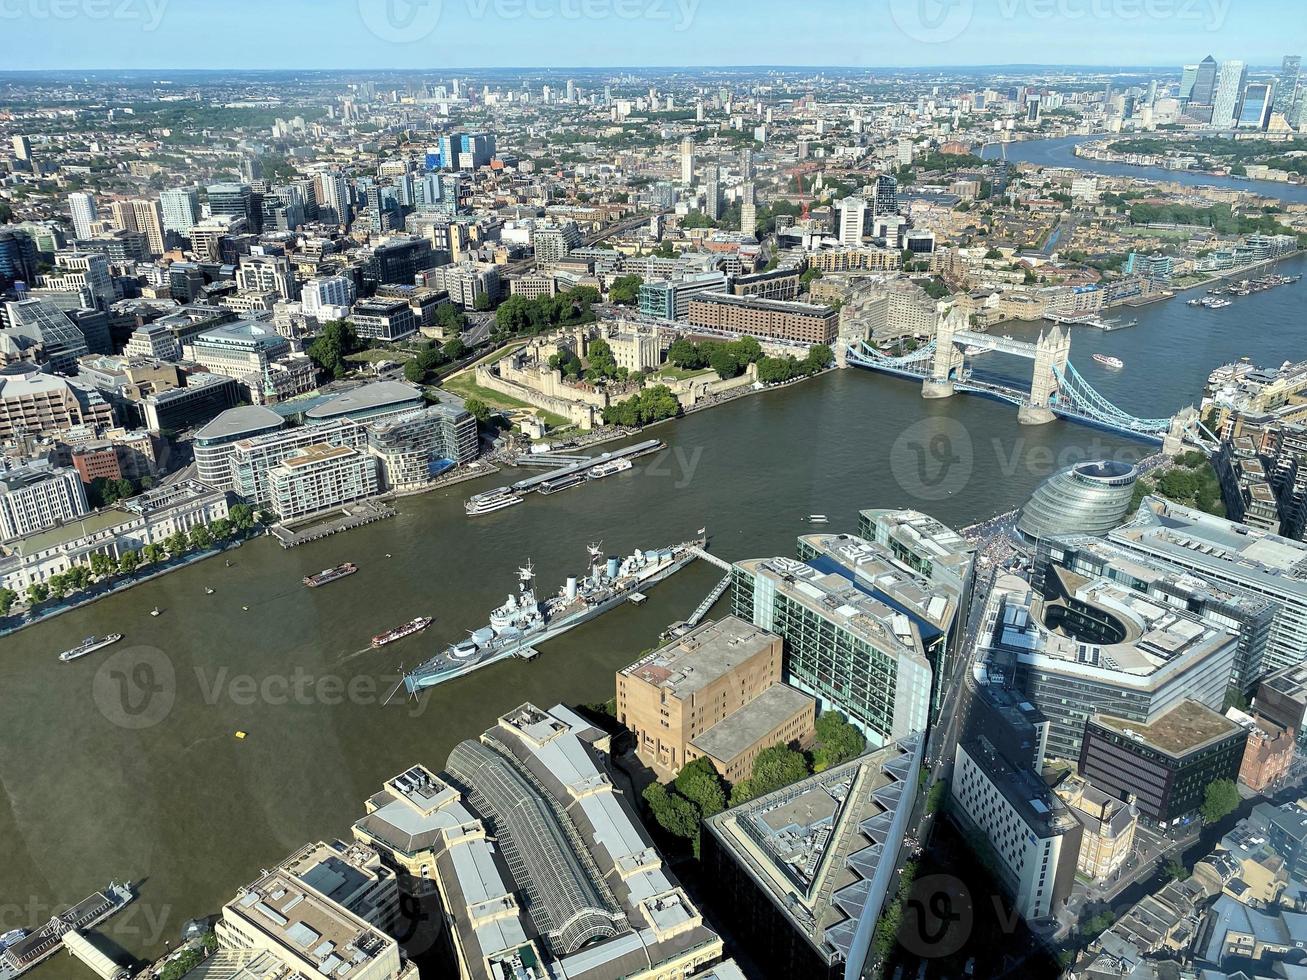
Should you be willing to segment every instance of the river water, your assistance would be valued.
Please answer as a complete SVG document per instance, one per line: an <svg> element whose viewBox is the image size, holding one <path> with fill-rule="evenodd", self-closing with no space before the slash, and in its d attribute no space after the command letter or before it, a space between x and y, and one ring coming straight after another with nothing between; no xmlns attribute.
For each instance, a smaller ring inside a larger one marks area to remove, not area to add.
<svg viewBox="0 0 1307 980"><path fill-rule="evenodd" d="M720 575L701 561L656 587L643 607L622 607L546 645L537 662L499 664L432 691L418 701L381 705L405 661L410 665L473 628L513 589L519 564L532 560L545 592L584 566L586 545L600 540L611 555L686 539L706 525L713 551L728 559L790 553L809 513L829 514L831 529L854 529L859 508L914 506L959 527L1014 508L1053 470L1088 457L1139 458L1154 447L1067 423L1021 428L1013 407L973 397L928 402L907 382L851 369L727 404L657 428L670 447L625 474L477 519L463 516L462 500L506 475L399 502L399 517L286 552L264 537L223 558L209 560L0 640L0 930L33 925L116 877L139 883L140 900L105 927L104 945L112 954L157 956L190 917L214 913L242 884L310 839L342 838L383 780L418 761L440 770L450 749L522 701L584 703L612 697L614 672L652 646L665 625L689 614ZM1197 399L1210 368L1244 354L1271 364L1307 351L1306 286L1301 283L1238 300L1224 311L1193 310L1177 299L1136 311L1140 326L1109 334L1075 327L1072 361L1100 391L1137 415L1165 415ZM419 615L437 617L429 632L378 652L367 649L370 635ZM121 644L66 666L54 658L87 634L126 633ZM359 574L316 591L301 587L302 576L347 560L360 564ZM62 953L33 974L42 980L91 976ZM1125 370L1108 373L1088 358L1097 349L1123 358ZM986 367L1019 375L1026 365L989 354ZM1017 324L1003 332L1032 336L1040 327Z"/></svg>

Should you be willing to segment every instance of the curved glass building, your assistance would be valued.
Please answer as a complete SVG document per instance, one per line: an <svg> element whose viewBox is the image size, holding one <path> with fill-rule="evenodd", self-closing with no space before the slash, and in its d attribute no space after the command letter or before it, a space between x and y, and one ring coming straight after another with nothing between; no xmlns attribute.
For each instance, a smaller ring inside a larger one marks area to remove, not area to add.
<svg viewBox="0 0 1307 980"><path fill-rule="evenodd" d="M1023 538L1032 542L1057 535L1076 534L1103 535L1122 524L1128 513L1138 475L1137 468L1127 463L1105 460L1082 463L1060 471L1040 485L1023 508L1016 526Z"/></svg>

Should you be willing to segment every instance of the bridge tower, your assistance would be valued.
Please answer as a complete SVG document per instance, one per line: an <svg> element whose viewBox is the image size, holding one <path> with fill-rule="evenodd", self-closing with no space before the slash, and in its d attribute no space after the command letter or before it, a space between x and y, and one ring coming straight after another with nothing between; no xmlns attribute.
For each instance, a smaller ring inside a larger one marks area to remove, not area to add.
<svg viewBox="0 0 1307 980"><path fill-rule="evenodd" d="M954 338L959 331L965 331L968 326L966 314L959 307L955 306L938 324L935 339L935 350L930 375L923 381L922 396L929 399L946 398L954 394L953 373L963 367L964 357L957 348Z"/></svg>
<svg viewBox="0 0 1307 980"><path fill-rule="evenodd" d="M1069 358L1071 342L1069 329L1065 330L1056 324L1050 331L1041 334L1037 342L1033 364L1030 402L1019 409L1019 423L1029 425L1045 424L1056 419L1050 405L1059 389L1058 373L1065 373Z"/></svg>

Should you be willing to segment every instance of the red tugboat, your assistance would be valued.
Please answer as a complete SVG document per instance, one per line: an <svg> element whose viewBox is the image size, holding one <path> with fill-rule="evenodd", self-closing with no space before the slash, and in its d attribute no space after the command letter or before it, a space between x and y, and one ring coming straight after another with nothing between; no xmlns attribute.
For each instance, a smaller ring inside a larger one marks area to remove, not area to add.
<svg viewBox="0 0 1307 980"><path fill-rule="evenodd" d="M423 631L431 625L434 620L430 617L418 617L411 622L374 636L371 641L371 646L376 649Z"/></svg>

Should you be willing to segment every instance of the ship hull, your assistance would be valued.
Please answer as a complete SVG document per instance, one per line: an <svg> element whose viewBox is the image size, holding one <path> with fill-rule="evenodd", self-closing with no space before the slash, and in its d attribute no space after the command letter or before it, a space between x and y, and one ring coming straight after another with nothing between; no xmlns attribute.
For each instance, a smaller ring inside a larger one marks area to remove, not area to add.
<svg viewBox="0 0 1307 980"><path fill-rule="evenodd" d="M405 677L404 682L410 693L439 685L518 654L532 646L551 640L623 603L634 593L653 586L679 571L695 559L695 555L687 551L647 578L635 581L595 604L567 614L546 624L543 628L514 638L501 646L485 649L466 658L466 663L454 663L447 651Z"/></svg>

